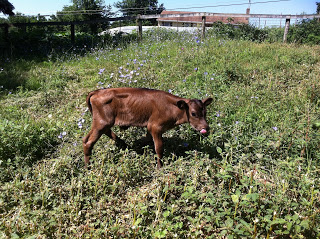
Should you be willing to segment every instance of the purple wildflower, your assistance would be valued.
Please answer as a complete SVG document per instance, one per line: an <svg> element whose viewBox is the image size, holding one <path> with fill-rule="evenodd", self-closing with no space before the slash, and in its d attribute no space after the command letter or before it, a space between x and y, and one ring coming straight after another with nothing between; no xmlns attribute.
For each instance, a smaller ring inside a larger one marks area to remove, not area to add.
<svg viewBox="0 0 320 239"><path fill-rule="evenodd" d="M105 68L104 68L100 69L101 70L97 73L100 75L104 72Z"/></svg>
<svg viewBox="0 0 320 239"><path fill-rule="evenodd" d="M81 118L80 120L79 118L77 125L79 126L77 127L81 129L83 126L84 121L85 123L85 119Z"/></svg>
<svg viewBox="0 0 320 239"><path fill-rule="evenodd" d="M63 132L59 134L58 138L62 139L67 133L68 132L63 131Z"/></svg>

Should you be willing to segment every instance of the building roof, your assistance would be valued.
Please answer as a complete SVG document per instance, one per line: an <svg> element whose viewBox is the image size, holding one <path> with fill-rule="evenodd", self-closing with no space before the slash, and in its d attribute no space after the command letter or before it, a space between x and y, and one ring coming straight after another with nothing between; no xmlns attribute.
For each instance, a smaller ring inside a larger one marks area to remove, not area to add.
<svg viewBox="0 0 320 239"><path fill-rule="evenodd" d="M157 21L170 22L176 22L195 23L201 23L202 21L202 17L200 16L192 16L190 17L174 17L158 18ZM206 23L221 22L226 23L230 23L230 17L212 16L206 16ZM232 17L233 21L231 23L234 24L240 24L242 23L247 24L249 23L249 19L244 17ZM161 12L161 15L168 14L182 14L195 13L199 13L197 12L193 12L173 11L167 11L165 10Z"/></svg>

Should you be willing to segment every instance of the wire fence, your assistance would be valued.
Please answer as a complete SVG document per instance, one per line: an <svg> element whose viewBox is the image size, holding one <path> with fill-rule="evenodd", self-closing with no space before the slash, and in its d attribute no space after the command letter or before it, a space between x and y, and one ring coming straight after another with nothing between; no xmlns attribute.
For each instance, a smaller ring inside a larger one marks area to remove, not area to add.
<svg viewBox="0 0 320 239"><path fill-rule="evenodd" d="M21 45L22 51L27 40L21 36L26 36L29 40L28 44L35 44L35 38L44 42L40 39L43 35L47 41L53 44L58 42L59 34L61 35L64 41L68 37L71 43L71 48L77 41L76 33L81 30L80 26L97 26L98 24L102 24L104 29L110 29L110 25L109 22L118 22L121 28L121 22L128 20L135 21L136 25L137 39L141 41L143 28L142 27L144 20L156 19L159 21L164 19L166 20L178 18L182 21L186 18L192 18L203 19L197 25L201 32L201 37L205 38L206 24L208 23L205 21L211 17L222 18L239 18L249 19L250 24L259 28L271 27L280 28L284 28L283 33L283 42L287 42L287 36L290 24L297 24L302 20L315 18L320 19L320 14L288 15L264 14L235 14L196 12L177 12L173 14L142 15L129 17L120 17L106 18L94 20L78 21L40 21L24 23L6 23L0 24L0 50L3 49L6 51L10 50L11 53L14 45L18 50L17 46ZM91 31L95 33L90 35L90 39L101 35L102 30L100 31ZM186 24L182 24L171 28L173 29L187 29ZM35 29L41 29L41 31L34 31L34 34L27 35L28 31L32 31ZM119 32L123 32L120 28Z"/></svg>

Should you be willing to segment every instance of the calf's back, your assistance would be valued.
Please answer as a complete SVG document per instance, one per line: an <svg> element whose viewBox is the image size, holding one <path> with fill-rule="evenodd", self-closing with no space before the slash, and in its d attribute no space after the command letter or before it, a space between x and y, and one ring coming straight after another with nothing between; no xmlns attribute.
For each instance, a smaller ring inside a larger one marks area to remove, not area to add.
<svg viewBox="0 0 320 239"><path fill-rule="evenodd" d="M186 100L163 91L149 89L135 88L112 88L110 89L104 89L95 91L95 94L91 95L89 101L92 108L93 117L104 119L113 125L126 126L138 126L142 127L148 125L149 121L157 121L161 125L166 123L171 125L178 118L181 123L186 121L187 119L184 111L177 107L177 101Z"/></svg>

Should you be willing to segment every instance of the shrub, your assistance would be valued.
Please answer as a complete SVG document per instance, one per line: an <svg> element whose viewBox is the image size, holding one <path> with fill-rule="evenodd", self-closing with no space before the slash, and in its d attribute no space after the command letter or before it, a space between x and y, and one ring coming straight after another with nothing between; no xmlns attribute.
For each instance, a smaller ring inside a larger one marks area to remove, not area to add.
<svg viewBox="0 0 320 239"><path fill-rule="evenodd" d="M241 24L237 26L230 24L225 24L221 22L215 22L210 30L210 32L211 32L219 37L225 37L229 39L244 40L248 40L253 41L262 42L266 40L268 35L268 31L265 29L261 29L256 27L249 24Z"/></svg>
<svg viewBox="0 0 320 239"><path fill-rule="evenodd" d="M45 121L35 121L27 117L23 119L9 119L8 115L4 118L2 114L0 121L0 163L1 167L11 163L15 160L17 165L22 164L30 164L36 161L41 159L50 152L53 152L58 142L58 133L57 128L53 125ZM14 114L17 112L11 112Z"/></svg>
<svg viewBox="0 0 320 239"><path fill-rule="evenodd" d="M320 32L320 22L316 19L306 19L299 22L300 23L294 25L289 28L288 39L288 41L293 42L305 44L320 44L320 38L319 40Z"/></svg>

